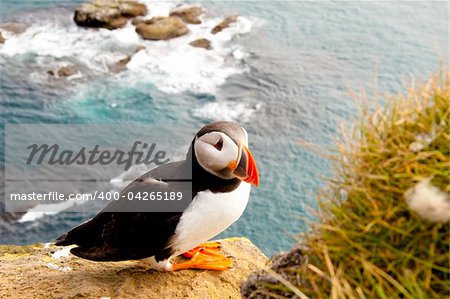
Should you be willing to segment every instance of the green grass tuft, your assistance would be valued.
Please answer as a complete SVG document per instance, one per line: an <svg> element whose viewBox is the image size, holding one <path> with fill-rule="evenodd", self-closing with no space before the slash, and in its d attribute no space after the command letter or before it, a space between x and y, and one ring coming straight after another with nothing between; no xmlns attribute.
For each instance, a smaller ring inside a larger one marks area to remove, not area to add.
<svg viewBox="0 0 450 299"><path fill-rule="evenodd" d="M448 199L450 170L450 72L442 72L420 87L410 89L407 94L394 97L386 100L385 108L368 109L368 105L363 105L358 123L337 141L337 149L332 155L336 176L328 181L327 187L319 196L320 213L318 222L314 223L312 232L302 235L303 254L307 255L308 261L304 264L291 267L282 271L293 285L310 298L448 298L450 293L449 254L450 238L449 223L430 223L409 209L404 194L419 182L431 177L431 184L441 190Z"/></svg>

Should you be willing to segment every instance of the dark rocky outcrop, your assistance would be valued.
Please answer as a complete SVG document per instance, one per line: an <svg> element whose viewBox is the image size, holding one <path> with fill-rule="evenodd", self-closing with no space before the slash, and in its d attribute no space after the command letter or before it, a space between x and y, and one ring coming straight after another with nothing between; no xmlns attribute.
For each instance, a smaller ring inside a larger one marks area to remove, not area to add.
<svg viewBox="0 0 450 299"><path fill-rule="evenodd" d="M129 18L146 15L148 11L144 4L130 0L93 0L93 1L80 5L75 11L74 20L77 25L87 27L114 29L123 27L127 22Z"/></svg>
<svg viewBox="0 0 450 299"><path fill-rule="evenodd" d="M4 43L5 41L5 40L1 32L0 33L0 44Z"/></svg>

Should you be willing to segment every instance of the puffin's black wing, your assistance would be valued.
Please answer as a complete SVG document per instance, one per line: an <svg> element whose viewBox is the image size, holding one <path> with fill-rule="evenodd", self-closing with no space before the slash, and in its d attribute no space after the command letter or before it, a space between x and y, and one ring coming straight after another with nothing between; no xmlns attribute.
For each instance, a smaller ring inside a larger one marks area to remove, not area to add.
<svg viewBox="0 0 450 299"><path fill-rule="evenodd" d="M73 254L86 259L98 261L114 261L140 259L155 255L158 260L166 258L172 253L168 243L173 235L183 212L116 212L124 210L131 203L126 199L121 199L110 204L102 211L92 219L84 223L58 238L55 245L68 245L75 244L79 246L70 250ZM180 177L190 170L185 165L184 161L165 164L147 173L127 186L120 194L126 194L130 192L170 192L178 182L175 180L165 180L165 178L173 178L175 173Z"/></svg>

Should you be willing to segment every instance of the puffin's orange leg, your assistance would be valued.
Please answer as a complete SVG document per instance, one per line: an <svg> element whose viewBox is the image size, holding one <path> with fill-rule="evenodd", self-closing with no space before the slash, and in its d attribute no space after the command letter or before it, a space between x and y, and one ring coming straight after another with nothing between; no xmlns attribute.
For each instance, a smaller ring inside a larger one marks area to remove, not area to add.
<svg viewBox="0 0 450 299"><path fill-rule="evenodd" d="M173 264L171 270L174 271L186 269L198 269L213 270L222 271L232 268L233 259L219 253L216 249L206 248L205 249L201 249L195 253L189 261L176 264Z"/></svg>
<svg viewBox="0 0 450 299"><path fill-rule="evenodd" d="M219 251L219 250L221 247L221 243L216 241L210 241L212 242L207 242L200 245L184 253L183 252L183 256L187 258L191 258L198 252L204 249L207 249L215 251Z"/></svg>

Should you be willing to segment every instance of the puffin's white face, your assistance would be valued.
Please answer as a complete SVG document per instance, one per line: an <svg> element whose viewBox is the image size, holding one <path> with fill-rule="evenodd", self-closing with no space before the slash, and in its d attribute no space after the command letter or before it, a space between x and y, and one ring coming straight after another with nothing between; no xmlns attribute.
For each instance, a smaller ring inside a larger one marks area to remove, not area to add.
<svg viewBox="0 0 450 299"><path fill-rule="evenodd" d="M213 132L207 133L198 138L195 142L194 147L197 160L202 167L209 172L217 176L227 179L232 178L232 176L229 177L222 173L223 170L227 168L232 161L239 161L239 146L229 137L225 133L215 131Z"/></svg>
<svg viewBox="0 0 450 299"><path fill-rule="evenodd" d="M196 159L202 168L208 172L216 176L227 180L237 178L241 180L257 186L259 185L259 177L255 162L251 153L248 149L248 136L246 130L236 124L227 122L219 122L206 126L202 129L212 129L211 127L216 127L220 130L211 130L204 133L200 131L194 142L194 148ZM232 138L224 132L231 134Z"/></svg>

